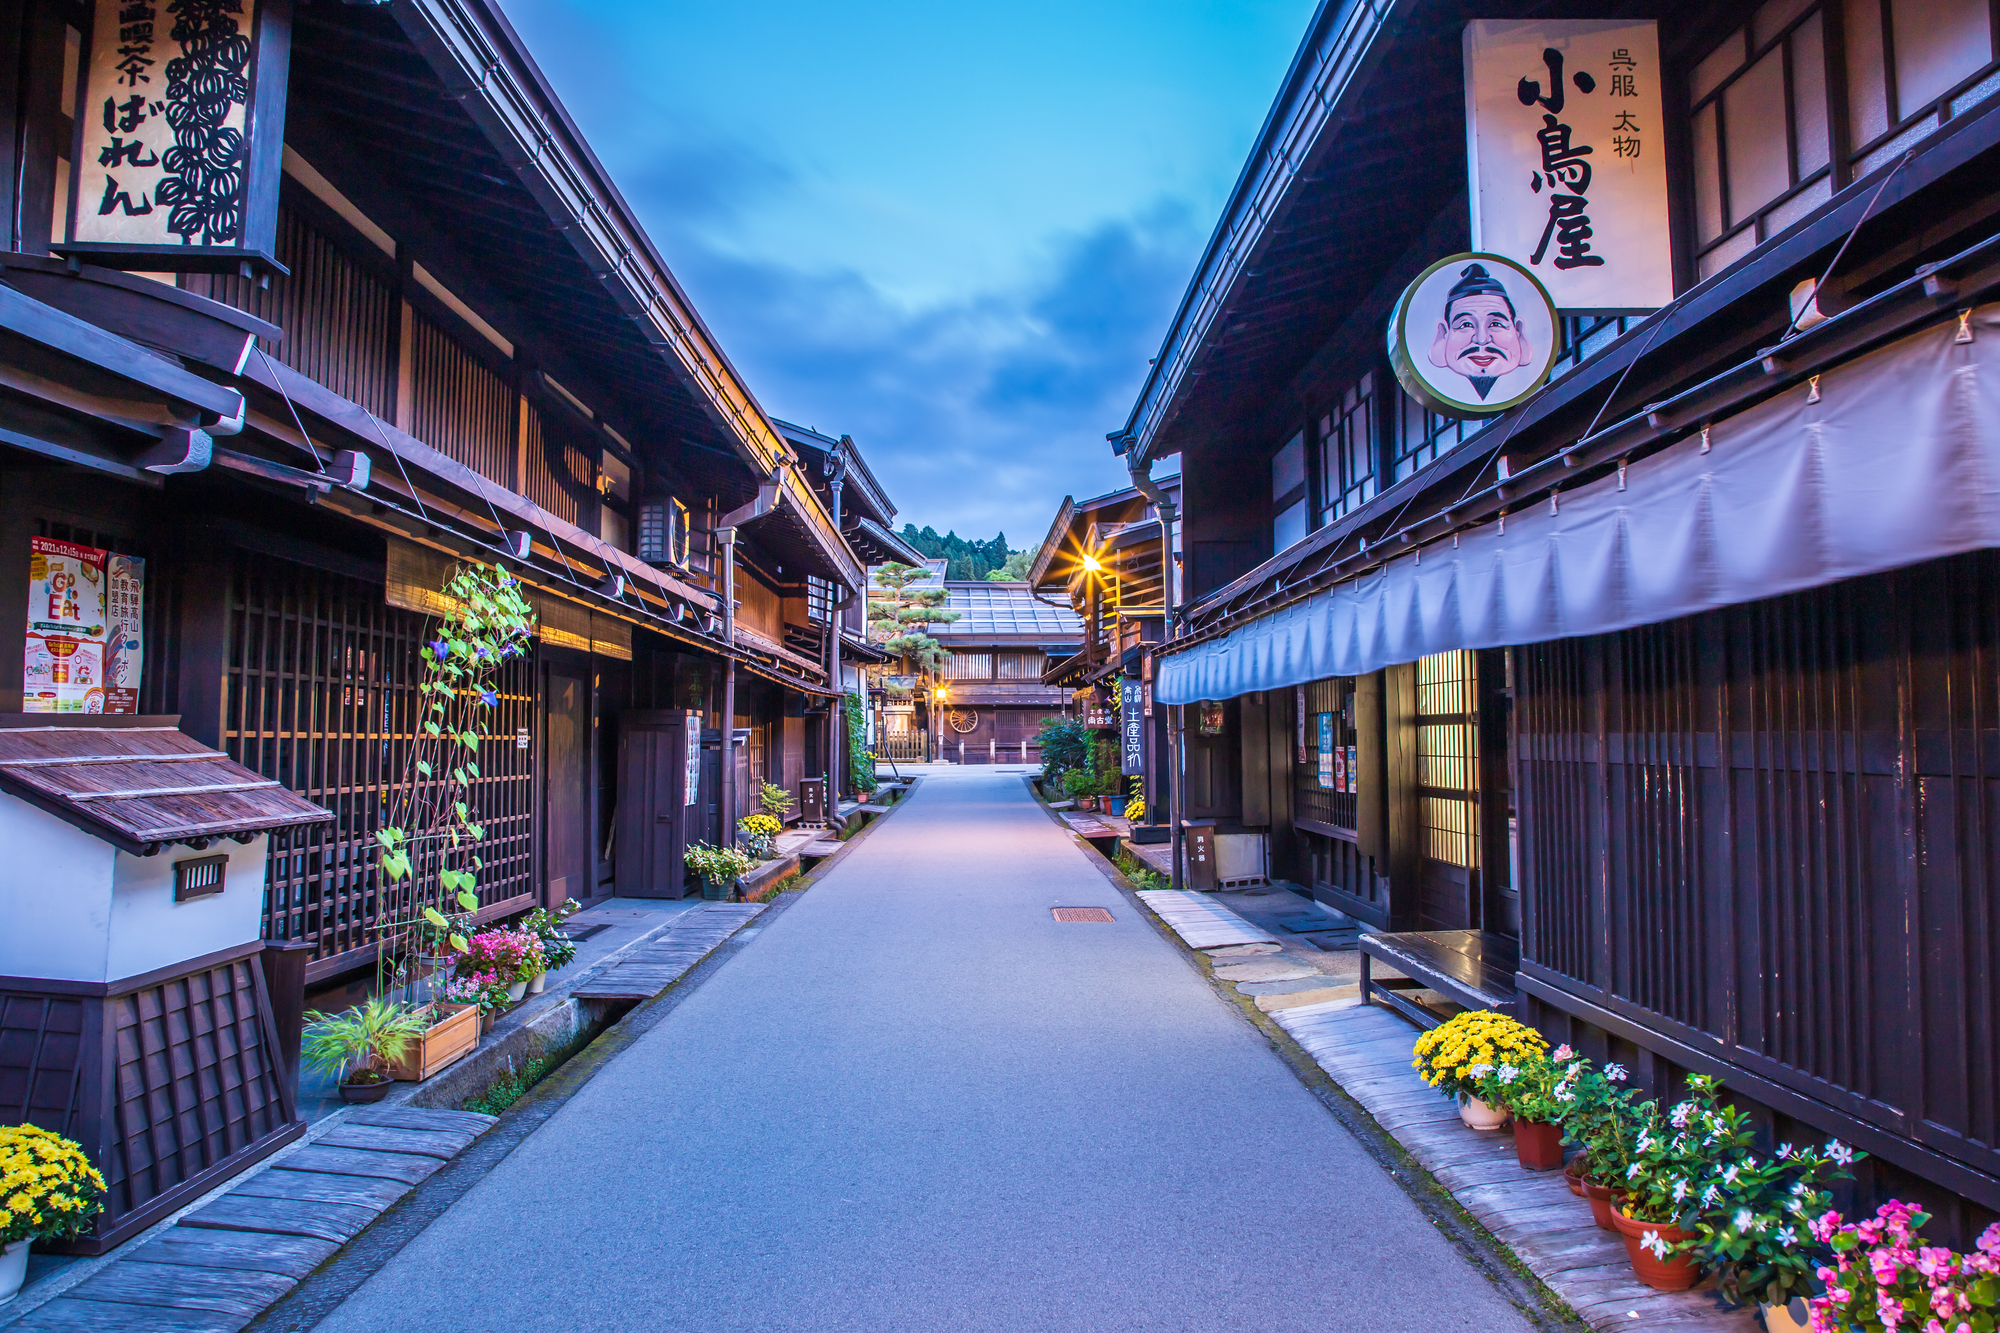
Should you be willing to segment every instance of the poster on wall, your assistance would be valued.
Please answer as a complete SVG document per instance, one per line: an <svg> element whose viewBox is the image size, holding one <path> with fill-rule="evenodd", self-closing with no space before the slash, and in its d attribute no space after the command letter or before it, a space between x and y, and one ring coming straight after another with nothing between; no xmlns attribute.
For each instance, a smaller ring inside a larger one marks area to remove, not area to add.
<svg viewBox="0 0 2000 1333"><path fill-rule="evenodd" d="M1325 790L1335 790L1335 780L1333 760L1333 715L1329 713L1316 714L1317 738L1318 785Z"/></svg>
<svg viewBox="0 0 2000 1333"><path fill-rule="evenodd" d="M106 712L104 677L106 625L106 550L38 537L31 540L23 690L23 711L34 713Z"/></svg>
<svg viewBox="0 0 2000 1333"><path fill-rule="evenodd" d="M1655 309L1673 299L1662 90L1656 25L1649 20L1471 21L1463 34L1472 249L1503 256L1532 270L1565 312L1636 313Z"/></svg>
<svg viewBox="0 0 2000 1333"><path fill-rule="evenodd" d="M1345 748L1347 780L1347 791L1351 794L1357 794L1359 789L1357 756L1358 746L1350 745Z"/></svg>
<svg viewBox="0 0 2000 1333"><path fill-rule="evenodd" d="M1334 772L1334 791L1344 794L1350 792L1350 778L1345 747L1335 746L1333 758Z"/></svg>
<svg viewBox="0 0 2000 1333"><path fill-rule="evenodd" d="M684 785L684 805L694 805L698 802L701 770L702 738L701 714L692 710L687 713L685 726L686 740L686 755Z"/></svg>
<svg viewBox="0 0 2000 1333"><path fill-rule="evenodd" d="M143 663L143 618L144 560L138 557L109 552L106 559L106 631L104 654L105 713L136 714Z"/></svg>

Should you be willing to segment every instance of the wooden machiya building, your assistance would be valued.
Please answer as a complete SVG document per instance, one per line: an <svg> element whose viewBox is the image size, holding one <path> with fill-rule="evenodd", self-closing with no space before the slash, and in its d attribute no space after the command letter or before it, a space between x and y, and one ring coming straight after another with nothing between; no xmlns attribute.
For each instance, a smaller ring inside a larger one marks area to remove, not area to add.
<svg viewBox="0 0 2000 1333"><path fill-rule="evenodd" d="M894 511L846 442L788 437L759 408L500 13L485 0L198 7L37 0L0 9L6 239L0 258L0 621L0 727L31 733L108 712L179 732L332 816L270 829L261 879L235 868L226 895L262 895L258 936L304 958L306 984L328 983L370 963L381 919L410 907L377 882L375 836L420 720L416 687L441 583L458 561L499 561L525 582L539 622L533 650L505 667L476 785L487 840L480 918L611 894L681 896L686 842L726 839L764 780L797 789L839 767L840 618L860 601L864 564L898 549L867 534ZM45 991L0 977L0 1120L48 1116L50 1042L19 1038ZM158 1161L120 1215L134 1219L235 1161L243 1143L168 1142L193 1120L126 1126ZM184 857L218 832L126 839L119 854ZM149 963L145 976L81 980L109 999L180 982ZM92 1091L63 1115L108 1105Z"/></svg>
<svg viewBox="0 0 2000 1333"><path fill-rule="evenodd" d="M1077 618L1065 607L1037 599L1025 581L945 580L942 560L924 560L937 578L921 586L942 586L950 594L943 608L959 613L958 621L931 626L927 632L949 652L918 718L928 724L933 760L970 764L1039 764L1039 731L1043 721L1066 714L1068 693L1043 681L1050 662L1071 656L1081 635Z"/></svg>
<svg viewBox="0 0 2000 1333"><path fill-rule="evenodd" d="M1174 519L1181 489L1177 477L1147 483L1151 496L1132 486L1081 502L1066 496L1030 568L1030 585L1038 597L1066 602L1078 617L1083 631L1075 653L1051 660L1043 681L1067 690L1073 715L1096 721L1100 732L1119 741L1123 774L1143 779L1148 811L1136 836L1151 838L1168 829L1172 788L1167 709L1151 700L1155 655L1165 639L1172 594L1161 570L1179 571L1170 554L1177 550ZM1137 702L1127 705L1127 691Z"/></svg>
<svg viewBox="0 0 2000 1333"><path fill-rule="evenodd" d="M1719 1075L1783 1137L1836 1135L1870 1152L1855 1193L1923 1200L1939 1238L1966 1244L2000 1209L2000 823L2000 508L2000 421L1991 390L2000 343L2000 14L1982 0L1770 0L1765 4L1460 6L1326 3L1315 18L1116 447L1139 475L1171 454L1181 459L1188 604L1154 673L1184 752L1184 814L1267 834L1274 870L1368 925L1370 957L1460 1003L1506 1008L1669 1093L1689 1071ZM1404 992L1371 993L1432 1021Z"/></svg>

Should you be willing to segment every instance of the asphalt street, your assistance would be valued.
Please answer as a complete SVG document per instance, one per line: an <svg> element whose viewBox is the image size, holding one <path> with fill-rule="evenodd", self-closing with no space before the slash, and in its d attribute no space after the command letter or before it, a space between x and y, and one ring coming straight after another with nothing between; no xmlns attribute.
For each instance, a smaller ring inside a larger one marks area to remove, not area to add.
<svg viewBox="0 0 2000 1333"><path fill-rule="evenodd" d="M443 1327L464 1333L570 1330L1335 1330L1512 1333L1529 1325L1457 1252L1272 1050L1034 804L1018 774L975 768L931 773L908 803L588 1084L318 1327L326 1333ZM1113 924L1058 924L1052 906L1105 906Z"/></svg>

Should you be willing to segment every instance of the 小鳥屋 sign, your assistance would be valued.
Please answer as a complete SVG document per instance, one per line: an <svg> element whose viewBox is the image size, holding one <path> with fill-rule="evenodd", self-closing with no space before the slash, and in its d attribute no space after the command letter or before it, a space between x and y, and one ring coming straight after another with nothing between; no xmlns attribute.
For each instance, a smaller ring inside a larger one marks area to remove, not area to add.
<svg viewBox="0 0 2000 1333"><path fill-rule="evenodd" d="M1656 24L1637 20L1485 20L1468 23L1463 35L1472 249L1507 257L1533 271L1562 311L1607 313L1651 311L1673 299L1662 95Z"/></svg>
<svg viewBox="0 0 2000 1333"><path fill-rule="evenodd" d="M33 713L136 713L142 662L143 560L88 546L39 537L31 539L22 711Z"/></svg>
<svg viewBox="0 0 2000 1333"><path fill-rule="evenodd" d="M78 96L68 234L56 248L112 266L163 271L238 271L273 264L289 52L290 0L95 0Z"/></svg>

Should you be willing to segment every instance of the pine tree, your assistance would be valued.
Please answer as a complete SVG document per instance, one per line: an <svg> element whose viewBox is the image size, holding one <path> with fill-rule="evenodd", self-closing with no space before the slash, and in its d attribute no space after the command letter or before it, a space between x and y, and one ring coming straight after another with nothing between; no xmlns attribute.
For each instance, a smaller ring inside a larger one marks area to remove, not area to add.
<svg viewBox="0 0 2000 1333"><path fill-rule="evenodd" d="M943 608L950 595L946 588L922 589L911 586L929 577L929 570L891 562L875 569L871 589L868 613L871 636L878 645L900 657L905 675L913 664L924 674L935 674L952 655L924 631L934 624L947 624L959 620L961 613Z"/></svg>

